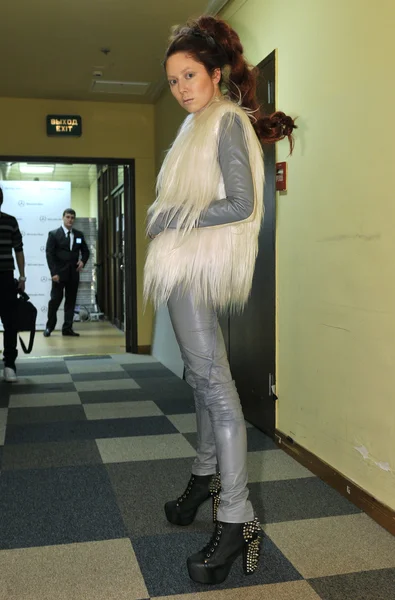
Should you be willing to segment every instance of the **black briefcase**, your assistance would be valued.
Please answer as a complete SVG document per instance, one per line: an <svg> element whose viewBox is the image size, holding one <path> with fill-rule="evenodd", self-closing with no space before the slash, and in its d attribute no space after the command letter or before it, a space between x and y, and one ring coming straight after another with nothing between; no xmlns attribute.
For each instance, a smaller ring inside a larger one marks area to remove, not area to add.
<svg viewBox="0 0 395 600"><path fill-rule="evenodd" d="M28 295L20 290L18 290L17 303L17 326L18 332L30 332L30 338L28 348L25 344L21 337L19 336L20 343L25 354L31 353L33 347L36 328L37 308L31 303Z"/></svg>

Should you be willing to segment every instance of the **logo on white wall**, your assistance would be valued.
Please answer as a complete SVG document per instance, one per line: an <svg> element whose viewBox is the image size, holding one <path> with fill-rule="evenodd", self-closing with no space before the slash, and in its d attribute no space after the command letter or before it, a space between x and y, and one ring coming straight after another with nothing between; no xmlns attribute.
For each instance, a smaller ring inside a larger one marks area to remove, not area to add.
<svg viewBox="0 0 395 600"><path fill-rule="evenodd" d="M27 283L26 290L38 310L37 321L37 329L44 328L48 313L47 303L50 295L52 281L45 258L46 242L49 230L61 226L62 222L61 216L65 206L71 206L71 182L64 182L2 181L1 186L6 196L8 206L13 206L11 213L17 219L22 236L25 250ZM0 319L0 333L2 330L2 324Z"/></svg>

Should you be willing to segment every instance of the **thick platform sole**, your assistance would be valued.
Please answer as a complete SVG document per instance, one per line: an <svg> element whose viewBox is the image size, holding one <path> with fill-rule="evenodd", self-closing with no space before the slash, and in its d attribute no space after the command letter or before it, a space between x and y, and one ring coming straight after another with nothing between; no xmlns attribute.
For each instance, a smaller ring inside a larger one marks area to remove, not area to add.
<svg viewBox="0 0 395 600"><path fill-rule="evenodd" d="M166 517L169 522L174 525L181 526L187 526L193 523L196 517L198 511L198 507L193 513L190 513L186 516L176 510L176 509L171 503L167 503L164 508L165 510Z"/></svg>
<svg viewBox="0 0 395 600"><path fill-rule="evenodd" d="M196 583L211 585L217 585L223 583L228 576L234 561L222 565L215 568L211 567L207 567L203 564L194 564L189 562L188 559L187 565L189 577Z"/></svg>

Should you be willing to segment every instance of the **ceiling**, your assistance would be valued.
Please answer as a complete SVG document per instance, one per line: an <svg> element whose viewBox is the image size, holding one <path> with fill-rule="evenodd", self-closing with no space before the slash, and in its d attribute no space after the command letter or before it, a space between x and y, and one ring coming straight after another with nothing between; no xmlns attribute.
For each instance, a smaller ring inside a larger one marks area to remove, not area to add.
<svg viewBox="0 0 395 600"><path fill-rule="evenodd" d="M52 164L53 172L49 174L34 173L30 174L24 173L20 171L20 166L24 163L2 163L3 175L5 180L20 181L32 181L36 180L45 181L71 181L72 187L85 188L89 188L92 183L97 177L97 172L96 165L82 164ZM27 163L31 165L33 163Z"/></svg>
<svg viewBox="0 0 395 600"><path fill-rule="evenodd" d="M184 22L187 18L210 12L214 14L226 4L225 0L54 0L18 0L3 3L0 22L0 52L1 58L0 96L26 98L60 99L119 102L153 103L158 98L164 83L164 76L161 64L171 25ZM109 93L108 86L102 81L147 83L141 90L127 86L111 85L117 93ZM91 91L95 81L107 91L103 92ZM99 71L101 76L94 76L94 71Z"/></svg>

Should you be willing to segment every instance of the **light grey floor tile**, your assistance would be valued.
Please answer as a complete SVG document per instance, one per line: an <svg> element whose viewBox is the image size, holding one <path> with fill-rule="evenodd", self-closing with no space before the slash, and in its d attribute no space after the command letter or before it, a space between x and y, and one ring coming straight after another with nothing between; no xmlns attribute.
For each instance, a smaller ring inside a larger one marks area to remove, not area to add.
<svg viewBox="0 0 395 600"><path fill-rule="evenodd" d="M175 458L193 457L196 454L194 450L182 434L167 434L165 435L157 435L104 439L98 439L96 440L102 459L104 463L110 463Z"/></svg>
<svg viewBox="0 0 395 600"><path fill-rule="evenodd" d="M93 381L89 381L75 382L74 384L78 392L83 392L116 390L135 389L140 389L140 387L134 380L130 378L126 379L112 380L100 380L100 375L98 375L98 379Z"/></svg>
<svg viewBox="0 0 395 600"><path fill-rule="evenodd" d="M23 366L36 362L40 364L48 362L60 362L60 363L64 361L63 357L35 357L37 356L28 357L18 356L17 363L18 364L22 364Z"/></svg>
<svg viewBox="0 0 395 600"><path fill-rule="evenodd" d="M189 414L185 414L167 415L167 417L173 424L181 433L188 433L197 432L196 416L194 412Z"/></svg>
<svg viewBox="0 0 395 600"><path fill-rule="evenodd" d="M67 361L67 367L70 373L74 374L85 373L92 373L113 372L118 372L123 371L122 367L118 364L113 362L108 359L103 360L90 360L88 359L79 361L80 360Z"/></svg>
<svg viewBox="0 0 395 600"><path fill-rule="evenodd" d="M308 578L322 577L360 571L389 568L395 568L395 538L365 514L360 514L267 524L264 529L267 534L303 577Z"/></svg>
<svg viewBox="0 0 395 600"><path fill-rule="evenodd" d="M207 591L189 594L165 596L161 596L150 599L153 600L320 600L320 596L318 596L306 581L292 581L283 583L256 585L249 587Z"/></svg>
<svg viewBox="0 0 395 600"><path fill-rule="evenodd" d="M18 394L10 396L9 408L41 407L44 406L60 406L81 404L79 396L77 392L60 392L58 393L36 394Z"/></svg>
<svg viewBox="0 0 395 600"><path fill-rule="evenodd" d="M248 470L250 482L260 482L314 477L314 475L309 471L281 450L272 450L268 451L248 452Z"/></svg>
<svg viewBox="0 0 395 600"><path fill-rule="evenodd" d="M121 364L130 364L151 363L156 363L159 365L161 364L156 359L151 356L147 355L143 355L124 353L126 354L112 354L111 356L114 362Z"/></svg>
<svg viewBox="0 0 395 600"><path fill-rule="evenodd" d="M13 389L17 389L19 385L44 384L56 384L67 383L72 382L72 378L70 374L58 374L56 375L30 375L18 376L18 381Z"/></svg>
<svg viewBox="0 0 395 600"><path fill-rule="evenodd" d="M130 539L109 540L8 550L0 551L0 600L82 600L135 600L149 597Z"/></svg>
<svg viewBox="0 0 395 600"><path fill-rule="evenodd" d="M4 445L5 436L6 430L7 417L8 413L8 409L6 408L0 408L0 445Z"/></svg>
<svg viewBox="0 0 395 600"><path fill-rule="evenodd" d="M132 402L121 402L90 404L84 405L85 414L89 420L128 418L159 416L163 416L162 412L154 402L150 401L136 401Z"/></svg>

